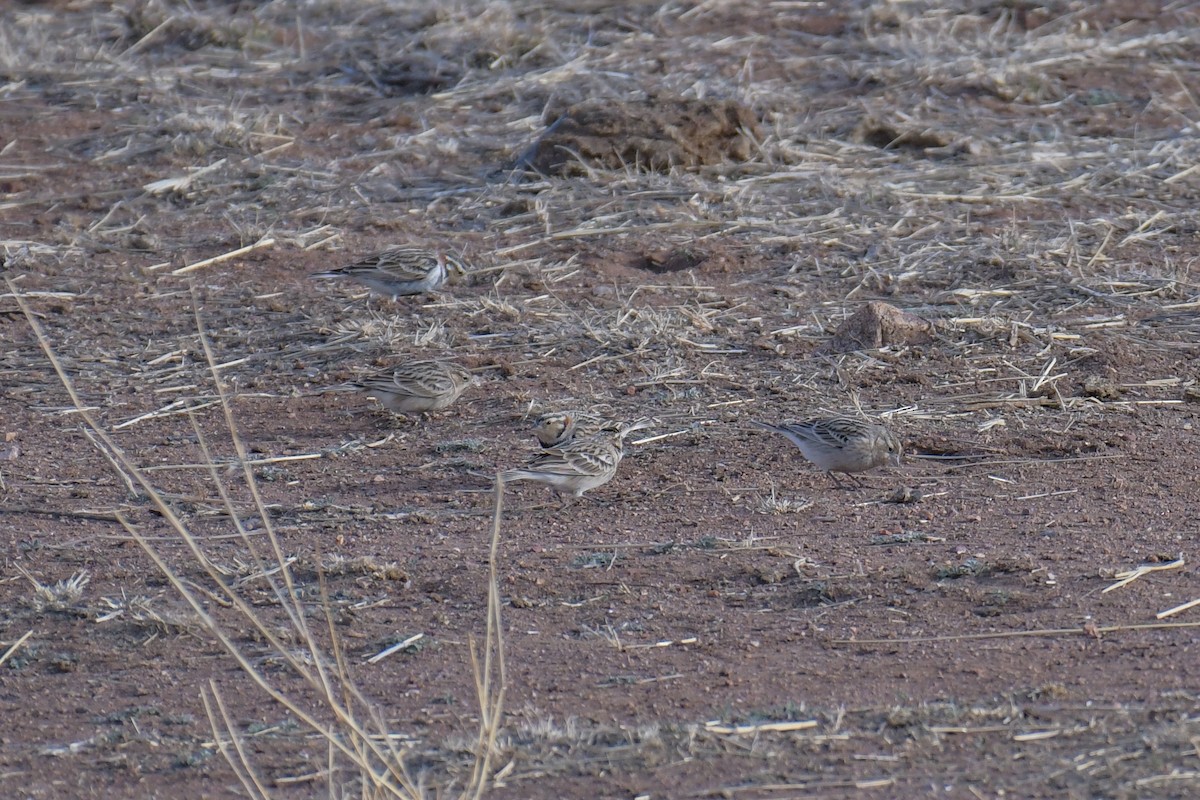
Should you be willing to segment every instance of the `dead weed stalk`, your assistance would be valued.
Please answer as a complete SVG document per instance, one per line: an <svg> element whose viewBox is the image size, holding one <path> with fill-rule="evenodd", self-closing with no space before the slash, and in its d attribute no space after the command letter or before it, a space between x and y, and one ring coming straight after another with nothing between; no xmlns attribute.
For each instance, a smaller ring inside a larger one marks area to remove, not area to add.
<svg viewBox="0 0 1200 800"><path fill-rule="evenodd" d="M283 632L249 603L237 582L231 582L145 471L128 456L82 402L30 306L11 281L5 281L83 421L87 435L123 478L135 484L185 545L193 561L210 577L215 593L202 589L167 562L164 552L145 531L118 512L117 519L196 616L202 629L215 638L223 650L261 690L326 742L327 768L321 776L331 797L342 797L350 790L366 798L418 800L427 796L426 786L411 774L380 709L357 688L336 630L323 572L319 576L325 631L313 630L290 566L292 562L280 542L250 466L251 460L233 417L229 399L195 302L197 329L244 480L265 535L266 548L246 528L194 414L189 415L215 487L240 540L289 623ZM486 632L482 646L471 639L470 648L480 709L480 719L472 773L458 796L477 800L490 784L492 760L502 719L505 679L496 558L499 543L502 482L497 478L490 562ZM214 742L251 798L270 798L273 792L256 773L253 753L247 748L214 680L200 694L212 728ZM303 679L313 694L310 698L280 688L282 678L261 671L236 642L244 638L243 626L273 651L275 661ZM220 621L211 614L205 598L236 612L235 622ZM282 638L294 639L302 644L299 651L291 649Z"/></svg>

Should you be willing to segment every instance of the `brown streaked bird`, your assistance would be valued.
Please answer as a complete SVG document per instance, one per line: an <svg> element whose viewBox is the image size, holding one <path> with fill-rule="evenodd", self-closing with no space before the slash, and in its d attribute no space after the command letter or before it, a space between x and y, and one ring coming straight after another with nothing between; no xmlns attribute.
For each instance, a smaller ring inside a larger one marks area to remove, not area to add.
<svg viewBox="0 0 1200 800"><path fill-rule="evenodd" d="M396 247L373 254L345 266L332 270L314 273L312 278L346 278L364 285L374 292L395 299L401 296L413 295L435 291L441 288L452 274L460 276L466 274L466 267L459 258L438 251L409 247Z"/></svg>
<svg viewBox="0 0 1200 800"><path fill-rule="evenodd" d="M616 421L592 413L575 410L564 410L544 413L536 419L533 426L534 434L543 448L558 447L576 438L585 438L603 432L618 432L621 426Z"/></svg>
<svg viewBox="0 0 1200 800"><path fill-rule="evenodd" d="M360 390L377 400L391 412L403 414L428 413L441 410L451 405L475 379L465 367L453 362L434 360L418 360L351 382L349 386Z"/></svg>
<svg viewBox="0 0 1200 800"><path fill-rule="evenodd" d="M858 483L852 474L888 464L898 467L903 453L902 442L884 426L849 417L830 417L777 425L756 421L751 422L756 426L784 435L800 449L805 458L828 473L840 487L835 472L847 473Z"/></svg>
<svg viewBox="0 0 1200 800"><path fill-rule="evenodd" d="M608 482L614 477L624 454L623 445L625 437L631 432L649 426L645 420L621 427L614 431L604 431L585 438L576 438L560 446L548 448L537 454L526 468L508 470L501 475L505 481L531 480L549 485L559 494L567 492L577 497Z"/></svg>

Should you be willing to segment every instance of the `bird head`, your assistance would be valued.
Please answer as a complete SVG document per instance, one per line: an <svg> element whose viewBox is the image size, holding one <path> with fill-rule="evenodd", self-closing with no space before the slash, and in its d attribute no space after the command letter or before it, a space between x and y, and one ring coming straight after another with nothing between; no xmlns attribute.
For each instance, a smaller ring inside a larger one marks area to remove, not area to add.
<svg viewBox="0 0 1200 800"><path fill-rule="evenodd" d="M446 270L448 280L455 282L463 278L467 275L467 268L464 262L460 257L449 254L442 254L441 256Z"/></svg>
<svg viewBox="0 0 1200 800"><path fill-rule="evenodd" d="M886 429L882 429L877 442L880 451L886 454L886 462L892 466L900 466L903 454L903 446L901 441L890 431Z"/></svg>

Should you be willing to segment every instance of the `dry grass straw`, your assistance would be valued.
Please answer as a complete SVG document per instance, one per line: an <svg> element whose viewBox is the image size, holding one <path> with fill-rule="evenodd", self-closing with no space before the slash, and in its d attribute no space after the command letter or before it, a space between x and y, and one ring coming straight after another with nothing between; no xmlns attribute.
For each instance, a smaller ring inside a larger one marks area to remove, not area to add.
<svg viewBox="0 0 1200 800"><path fill-rule="evenodd" d="M713 721L706 723L704 728L707 732L725 735L756 735L766 732L792 732L817 728L819 723L815 720L802 720L804 721L775 722L745 725L728 725Z"/></svg>
<svg viewBox="0 0 1200 800"><path fill-rule="evenodd" d="M1156 619L1163 619L1193 608L1200 605L1200 598L1197 598L1178 605L1172 608L1163 611L1156 614Z"/></svg>
<svg viewBox="0 0 1200 800"><path fill-rule="evenodd" d="M1181 568L1185 565L1185 560L1182 553L1176 560L1162 564L1149 564L1141 565L1132 570L1124 571L1113 575L1118 581L1102 590L1102 594L1121 588L1150 573Z"/></svg>
<svg viewBox="0 0 1200 800"><path fill-rule="evenodd" d="M276 243L274 238L264 238L254 244L246 246L206 259L187 265L173 271L171 275L182 275L205 267L214 265L243 256L258 249L271 247Z"/></svg>
<svg viewBox="0 0 1200 800"><path fill-rule="evenodd" d="M1109 633L1200 627L1200 622L1184 622L1180 623L1148 623L1104 626L1088 625L1071 628L1023 630L986 633L917 637L889 638L835 639L830 643L840 645L884 645L915 644L1029 637L1088 636L1096 638Z"/></svg>
<svg viewBox="0 0 1200 800"><path fill-rule="evenodd" d="M276 534L250 465L252 461L242 440L196 304L196 324L244 480L266 536L266 552L245 527L194 414L189 417L218 492L259 577L270 585L271 593L288 619L289 634L304 645L300 655L281 640L277 627L260 615L205 551L201 543L174 510L166 494L152 483L144 470L128 456L82 402L31 308L9 279L5 280L85 425L89 437L128 484L148 499L218 589L215 595L182 577L150 536L119 512L118 520L226 654L267 695L326 742L329 768L322 775L331 797L342 797L353 783L362 797L417 800L426 796L424 785L408 771L403 754L395 747L383 713L356 687L336 630L323 574L319 575L328 651L321 645L321 636L312 627L289 565L291 561ZM480 798L490 780L492 754L502 717L504 690L504 668L496 562L500 529L500 484L498 480L491 552L486 633L481 647L471 640L471 652L480 706L480 720L473 771L460 796ZM273 795L254 770L254 755L243 747L238 727L227 710L216 681L201 693L217 746L251 798L267 798ZM303 679L313 697L285 692L273 678L256 667L236 641L243 634L231 624L214 618L203 600L211 599L232 610L294 675Z"/></svg>
<svg viewBox="0 0 1200 800"><path fill-rule="evenodd" d="M22 646L35 632L30 629L15 642L9 646L0 658L0 666L3 666Z"/></svg>
<svg viewBox="0 0 1200 800"><path fill-rule="evenodd" d="M491 760L496 751L496 744L502 721L502 712L506 681L497 569L499 540L501 527L504 480L501 473L497 473L495 479L492 537L489 553L489 572L487 621L481 663L479 646L472 635L468 641L476 683L476 692L480 707L480 721L476 750L475 768L464 796L480 798L491 773Z"/></svg>

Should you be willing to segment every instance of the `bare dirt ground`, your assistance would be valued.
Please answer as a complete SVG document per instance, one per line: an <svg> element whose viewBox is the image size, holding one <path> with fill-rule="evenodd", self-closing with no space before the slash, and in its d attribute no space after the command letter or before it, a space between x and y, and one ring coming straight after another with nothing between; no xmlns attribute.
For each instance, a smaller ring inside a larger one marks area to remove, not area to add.
<svg viewBox="0 0 1200 800"><path fill-rule="evenodd" d="M506 492L498 564L507 689L485 797L704 797L1193 798L1200 788L1200 607L1159 615L1196 598L1200 211L1200 12L1193 4L1138 2L653 3L499 2L118 3L66 0L6 5L0 30L0 232L5 256L0 291L1 793L10 797L381 797L300 716L332 717L284 654L307 656L249 545L266 546L196 329L202 322L301 608L326 653L334 630L348 671L429 797L455 796L472 783L480 709L468 644L486 633L493 475L532 454L531 417L541 409L596 406L619 418L656 417L610 483L564 509L543 485L517 484ZM733 101L758 123L743 151L662 164L628 141L617 157L538 176L519 169L560 110L587 100L671 108L671 99ZM865 475L863 488L838 489L784 441L748 423L859 411L885 420L907 443L906 465ZM392 417L363 396L323 390L412 356L457 358L481 379L449 412L416 423ZM461 253L473 272L443 294L391 301L306 276L396 243ZM936 323L935 341L838 354L823 349L846 317L879 299ZM17 301L19 293L98 423L203 546L199 558L71 403ZM117 519L120 513L200 599L207 624ZM270 697L213 636L216 625L293 708ZM232 731L259 783L244 784L227 759ZM223 699L226 730L215 735L200 696ZM1123 570L1178 561L1110 591ZM274 640L226 606L243 597ZM371 664L367 658L419 634L410 646Z"/></svg>

